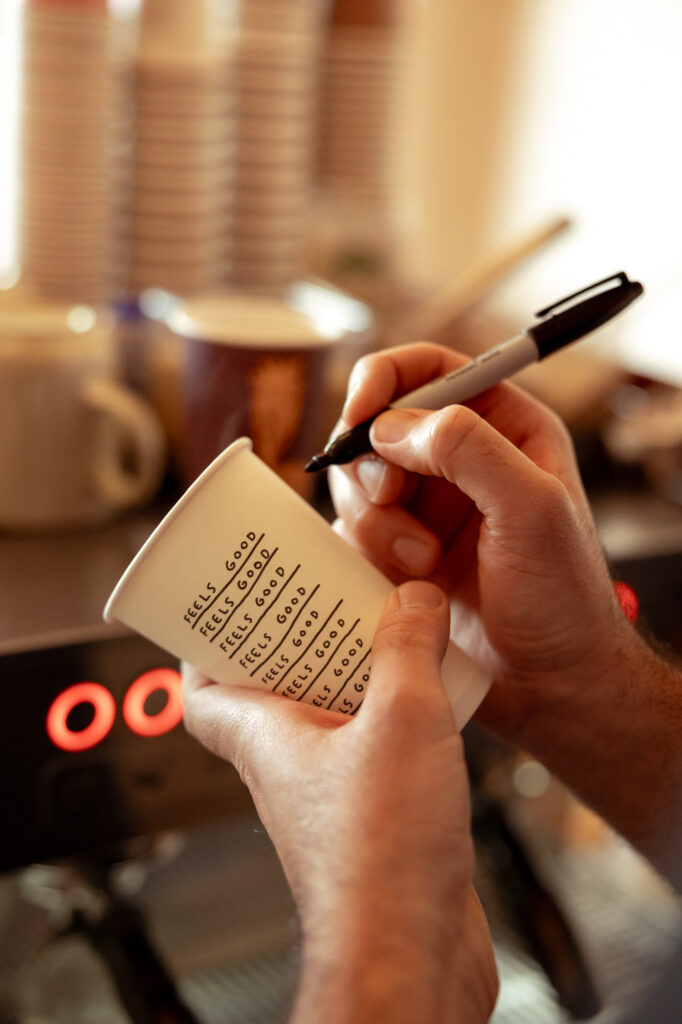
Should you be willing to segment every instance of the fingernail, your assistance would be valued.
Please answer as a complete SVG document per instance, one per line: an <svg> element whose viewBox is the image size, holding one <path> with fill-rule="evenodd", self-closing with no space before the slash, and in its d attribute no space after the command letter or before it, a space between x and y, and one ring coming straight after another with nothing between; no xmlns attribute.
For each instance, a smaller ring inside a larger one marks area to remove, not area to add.
<svg viewBox="0 0 682 1024"><path fill-rule="evenodd" d="M390 410L378 417L372 427L372 439L382 443L395 443L404 439L415 424L415 416L412 412L394 410Z"/></svg>
<svg viewBox="0 0 682 1024"><path fill-rule="evenodd" d="M385 461L377 458L370 457L359 460L356 466L356 473L360 484L370 500L374 500L378 495L381 489L387 470L387 465Z"/></svg>
<svg viewBox="0 0 682 1024"><path fill-rule="evenodd" d="M392 543L392 553L407 573L421 574L427 572L432 568L433 554L432 545L420 539L409 537L399 537Z"/></svg>
<svg viewBox="0 0 682 1024"><path fill-rule="evenodd" d="M399 600L402 607L411 607L434 608L439 607L443 599L443 594L441 590L433 584L422 581L411 581L402 585L398 591Z"/></svg>

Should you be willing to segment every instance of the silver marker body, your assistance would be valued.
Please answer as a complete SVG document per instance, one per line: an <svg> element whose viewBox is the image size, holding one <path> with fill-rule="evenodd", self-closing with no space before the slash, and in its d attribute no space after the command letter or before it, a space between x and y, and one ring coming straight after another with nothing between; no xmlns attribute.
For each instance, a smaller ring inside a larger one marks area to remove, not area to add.
<svg viewBox="0 0 682 1024"><path fill-rule="evenodd" d="M438 410L453 404L459 404L481 393L539 359L539 350L532 337L527 332L523 332L480 355L457 369L406 394L390 404L388 408L414 408L428 410Z"/></svg>

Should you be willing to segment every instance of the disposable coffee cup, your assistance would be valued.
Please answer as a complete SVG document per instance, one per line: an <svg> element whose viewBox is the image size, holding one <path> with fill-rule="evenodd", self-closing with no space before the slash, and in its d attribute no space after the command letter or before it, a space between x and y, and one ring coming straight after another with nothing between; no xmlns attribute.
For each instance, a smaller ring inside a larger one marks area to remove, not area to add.
<svg viewBox="0 0 682 1024"><path fill-rule="evenodd" d="M214 460L161 522L121 578L104 609L106 622L121 622L217 681L268 692L348 715L355 715L371 682L372 643L377 624L393 584L333 531L327 522L254 454L249 438L239 438ZM443 662L443 680L459 728L464 726L486 693L489 681L480 668L452 643Z"/></svg>

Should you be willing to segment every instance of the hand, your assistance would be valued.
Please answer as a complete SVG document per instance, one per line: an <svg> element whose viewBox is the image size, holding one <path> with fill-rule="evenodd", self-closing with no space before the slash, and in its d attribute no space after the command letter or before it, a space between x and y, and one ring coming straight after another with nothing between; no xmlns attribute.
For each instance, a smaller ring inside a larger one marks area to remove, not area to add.
<svg viewBox="0 0 682 1024"><path fill-rule="evenodd" d="M334 527L397 583L412 575L436 581L450 598L454 639L492 674L493 684L478 716L481 721L534 755L669 875L682 839L682 818L679 795L682 784L682 675L657 655L628 623L617 602L581 482L568 432L553 413L508 382L494 387L468 404L435 411L388 411L377 418L370 435L376 453L330 472L331 491L339 518ZM418 344L378 353L360 361L353 372L340 429L345 429L375 414L398 396L461 365L465 357L434 345Z"/></svg>
<svg viewBox="0 0 682 1024"><path fill-rule="evenodd" d="M487 926L472 888L473 857L469 823L468 785L461 740L439 674L448 636L448 608L441 591L429 584L414 582L391 595L374 639L371 682L363 705L353 719L266 693L215 684L185 666L187 729L207 747L236 766L275 845L301 915L303 934L303 968L295 1022L377 1020L432 1022L459 1019L475 1024L489 1020L498 987Z"/></svg>
<svg viewBox="0 0 682 1024"><path fill-rule="evenodd" d="M414 576L432 579L448 593L453 611L453 639L491 672L495 682L484 709L483 720L515 738L533 709L539 686L555 704L573 696L576 676L597 679L614 640L626 628L603 558L566 429L553 413L509 383L494 387L466 406L452 406L436 412L390 411L378 417L371 434L376 454L330 471L330 485L338 517L336 529L397 583ZM359 361L353 373L340 430L366 419L400 395L464 363L465 357L434 345L420 344L382 352Z"/></svg>

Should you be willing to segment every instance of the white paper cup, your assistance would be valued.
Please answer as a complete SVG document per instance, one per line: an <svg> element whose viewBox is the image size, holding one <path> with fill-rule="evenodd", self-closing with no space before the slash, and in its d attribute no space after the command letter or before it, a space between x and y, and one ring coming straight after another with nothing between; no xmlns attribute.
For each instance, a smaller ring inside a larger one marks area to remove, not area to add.
<svg viewBox="0 0 682 1024"><path fill-rule="evenodd" d="M235 441L203 472L157 528L120 579L105 608L104 619L124 623L179 658L188 661L216 681L263 690L350 715L357 711L370 680L372 641L391 583L333 531L329 525L254 454L248 437ZM442 666L445 685L459 728L465 724L486 693L489 682L479 667L451 643Z"/></svg>

